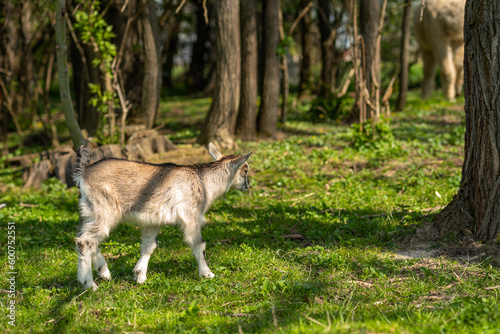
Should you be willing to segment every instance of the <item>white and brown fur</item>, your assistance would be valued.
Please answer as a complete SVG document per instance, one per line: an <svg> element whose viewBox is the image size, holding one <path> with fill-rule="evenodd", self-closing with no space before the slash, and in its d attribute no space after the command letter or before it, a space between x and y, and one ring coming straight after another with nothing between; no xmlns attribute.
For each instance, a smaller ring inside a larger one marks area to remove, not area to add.
<svg viewBox="0 0 500 334"><path fill-rule="evenodd" d="M81 146L78 151L73 177L80 191L81 197L79 201L80 215L80 225L76 240L76 246L78 253L78 281L86 288L97 288L92 275L92 265L102 279L110 280L110 272L106 262L99 248L99 244L107 238L111 230L123 221L135 223L142 228L141 256L133 271L137 282L142 284L145 280L149 259L157 245L157 236L161 227L167 225L177 225L183 230L185 242L189 245L197 262L200 276L210 278L214 277L206 262L205 253L206 244L201 235L201 229L207 222L204 215L215 200L231 189L245 191L249 189L248 171L249 167L246 161L252 153L242 156L224 155L210 142L209 153L217 161L192 165L160 164L151 164L118 159L104 159L90 165L90 152L88 146Z"/></svg>

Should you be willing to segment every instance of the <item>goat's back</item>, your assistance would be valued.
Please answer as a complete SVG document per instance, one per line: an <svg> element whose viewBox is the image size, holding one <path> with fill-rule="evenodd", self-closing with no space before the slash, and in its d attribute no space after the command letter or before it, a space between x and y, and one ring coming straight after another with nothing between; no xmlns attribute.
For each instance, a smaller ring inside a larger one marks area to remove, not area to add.
<svg viewBox="0 0 500 334"><path fill-rule="evenodd" d="M164 210L170 210L180 204L198 206L203 203L203 187L197 170L199 166L181 166L173 164L151 164L118 159L105 159L88 166L83 174L83 178L80 191L89 201L93 207L104 206L111 211L116 210L121 216L147 212L152 213Z"/></svg>

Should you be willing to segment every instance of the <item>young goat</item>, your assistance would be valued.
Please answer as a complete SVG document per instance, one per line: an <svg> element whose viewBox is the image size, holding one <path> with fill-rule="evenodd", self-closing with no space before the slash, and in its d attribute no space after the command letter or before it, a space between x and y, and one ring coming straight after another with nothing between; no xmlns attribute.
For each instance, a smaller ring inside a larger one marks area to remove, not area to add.
<svg viewBox="0 0 500 334"><path fill-rule="evenodd" d="M111 230L122 221L128 221L139 225L142 229L141 256L133 271L137 283L145 282L149 259L157 245L157 236L161 227L165 225L178 225L184 232L184 239L190 247L197 262L200 277L214 278L206 262L205 251L206 244L201 235L201 229L207 221L204 216L213 201L231 189L245 191L249 189L248 171L249 167L247 161L251 152L243 156L224 155L210 142L209 153L216 161L209 163L182 166L170 163L160 164L150 164L118 159L104 159L90 165L90 152L88 146L81 146L78 151L73 177L81 193L79 202L80 214L80 225L76 240L76 246L78 253L78 281L86 288L97 288L92 275L92 264L102 279L110 280L110 272L98 245L107 238Z"/></svg>

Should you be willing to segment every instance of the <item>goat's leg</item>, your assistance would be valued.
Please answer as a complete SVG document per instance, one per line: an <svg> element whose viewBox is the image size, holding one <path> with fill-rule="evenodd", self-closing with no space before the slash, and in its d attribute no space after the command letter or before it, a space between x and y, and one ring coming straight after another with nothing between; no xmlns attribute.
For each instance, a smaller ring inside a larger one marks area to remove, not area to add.
<svg viewBox="0 0 500 334"><path fill-rule="evenodd" d="M183 220L184 224L183 228L184 230L185 240L188 245L192 250L194 256L197 262L199 271L199 276L202 277L213 278L215 275L211 271L208 266L206 259L206 255L205 251L206 247L206 243L203 239L201 235L201 227L206 221L202 216L199 220L199 222L196 220L190 222L190 221Z"/></svg>
<svg viewBox="0 0 500 334"><path fill-rule="evenodd" d="M107 265L104 267L103 262L106 263L101 253L98 248L99 243L103 241L109 234L109 228L110 224L104 220L86 218L89 219L81 225L81 228L76 239L76 246L78 253L78 262L77 277L79 282L87 289L91 288L95 290L97 289L97 285L93 282L92 267L92 262L96 265L101 266L100 275L109 276L109 269L106 273Z"/></svg>
<svg viewBox="0 0 500 334"><path fill-rule="evenodd" d="M135 267L133 271L135 279L139 284L143 283L146 279L146 275L149 261L150 257L157 246L157 236L159 231L159 227L144 227L142 230L142 234L141 238L142 240L140 250L141 248L141 256Z"/></svg>
<svg viewBox="0 0 500 334"><path fill-rule="evenodd" d="M101 251L98 246L96 252L92 257L92 261L94 268L102 279L109 280L111 279L111 275L106 261L103 256Z"/></svg>
<svg viewBox="0 0 500 334"><path fill-rule="evenodd" d="M455 93L457 97L462 93L463 83L463 69L464 53L464 49L463 42L452 42L453 54L453 59L456 73L455 84Z"/></svg>
<svg viewBox="0 0 500 334"><path fill-rule="evenodd" d="M80 235L82 236L76 238L76 246L78 253L78 260L77 279L83 286L85 290L91 288L95 290L97 289L97 285L93 282L92 267L92 258L96 251L97 245L97 241L91 236L84 234Z"/></svg>
<svg viewBox="0 0 500 334"><path fill-rule="evenodd" d="M456 96L455 86L456 84L456 72L455 65L453 59L453 53L452 48L449 44L445 43L436 50L434 50L434 53L439 62L442 86L445 97L449 100L454 101Z"/></svg>
<svg viewBox="0 0 500 334"><path fill-rule="evenodd" d="M422 93L422 99L426 99L430 97L435 85L436 61L432 52L427 50L422 50L423 66L423 70Z"/></svg>

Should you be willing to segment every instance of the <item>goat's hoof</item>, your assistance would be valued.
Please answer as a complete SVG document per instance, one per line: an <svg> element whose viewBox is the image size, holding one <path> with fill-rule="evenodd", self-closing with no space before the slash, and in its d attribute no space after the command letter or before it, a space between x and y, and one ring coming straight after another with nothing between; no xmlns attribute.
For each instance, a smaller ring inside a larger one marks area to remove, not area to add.
<svg viewBox="0 0 500 334"><path fill-rule="evenodd" d="M202 274L203 273L200 273L200 277L208 278L210 279L215 277L215 276L209 269L207 272Z"/></svg>
<svg viewBox="0 0 500 334"><path fill-rule="evenodd" d="M103 269L99 274L100 278L105 280L109 280L111 279L111 275L109 269L107 268Z"/></svg>
<svg viewBox="0 0 500 334"><path fill-rule="evenodd" d="M144 283L146 280L146 274L144 273L140 273L134 272L134 277L137 283L140 284Z"/></svg>
<svg viewBox="0 0 500 334"><path fill-rule="evenodd" d="M95 291L99 288L98 287L95 282L92 281L90 284L88 283L84 285L84 289L86 290L91 289L94 291Z"/></svg>

